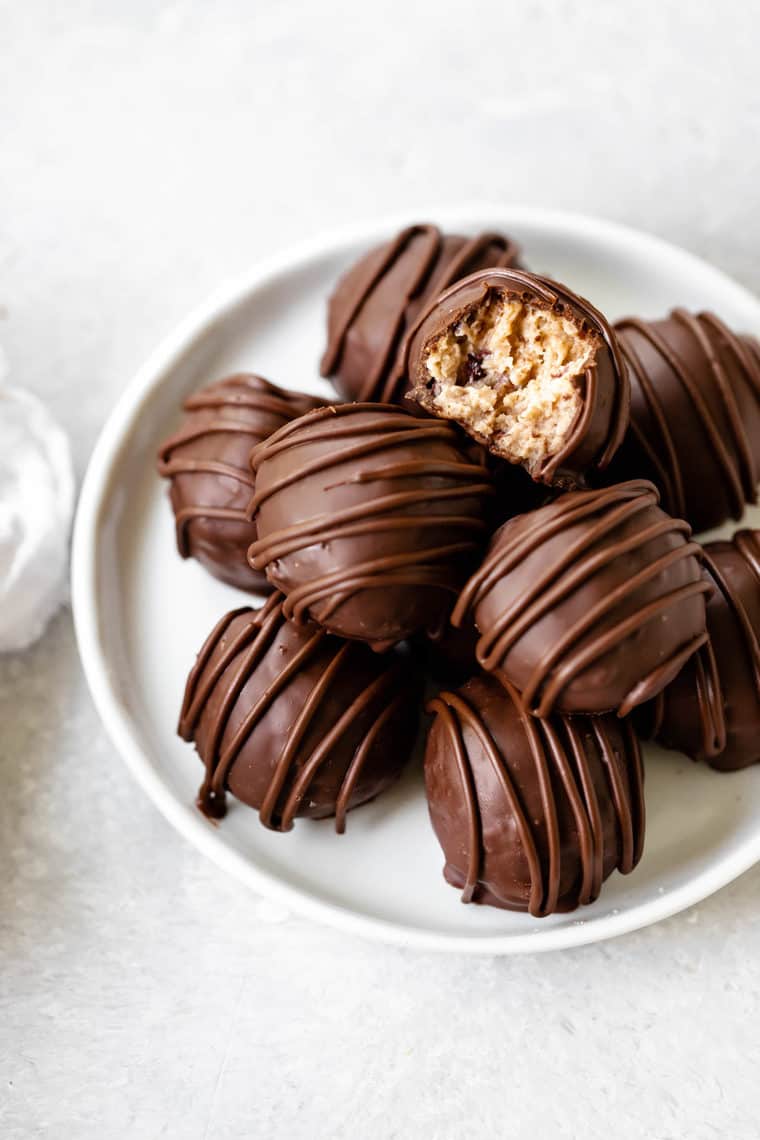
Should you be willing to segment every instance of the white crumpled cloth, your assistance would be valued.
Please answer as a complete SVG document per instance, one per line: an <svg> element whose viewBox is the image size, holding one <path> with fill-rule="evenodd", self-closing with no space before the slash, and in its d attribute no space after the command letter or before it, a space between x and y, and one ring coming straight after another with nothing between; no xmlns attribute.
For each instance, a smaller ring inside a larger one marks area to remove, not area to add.
<svg viewBox="0 0 760 1140"><path fill-rule="evenodd" d="M25 649L38 639L66 596L69 538L75 495L75 484L68 438L43 403L34 394L3 384L3 361L0 357L0 653Z"/></svg>

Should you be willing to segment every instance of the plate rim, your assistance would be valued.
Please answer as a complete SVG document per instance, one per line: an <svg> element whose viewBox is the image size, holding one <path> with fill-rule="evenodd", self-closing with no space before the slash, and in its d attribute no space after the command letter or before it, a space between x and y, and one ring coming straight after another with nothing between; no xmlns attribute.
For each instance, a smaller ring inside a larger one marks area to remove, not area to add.
<svg viewBox="0 0 760 1140"><path fill-rule="evenodd" d="M711 273L724 291L735 294L738 303L756 308L760 327L760 300L726 273L686 250L659 237L624 224L576 212L486 201L423 211L409 211L333 229L263 259L243 273L229 279L189 312L149 355L122 392L98 435L83 479L73 530L71 560L71 602L76 639L86 682L107 735L148 797L180 834L218 866L262 896L284 905L295 914L370 939L418 950L486 955L546 952L590 944L637 930L672 916L701 901L760 862L760 828L720 860L659 898L562 927L533 927L520 934L454 934L414 927L364 914L313 895L262 868L218 839L194 808L180 802L141 746L129 714L118 696L118 680L101 640L97 568L99 519L110 492L115 466L146 400L165 380L175 364L209 329L270 280L354 244L378 242L416 216L436 217L438 225L453 229L481 224L514 229L524 225L546 230L565 228L569 233L634 246L660 261L665 258Z"/></svg>

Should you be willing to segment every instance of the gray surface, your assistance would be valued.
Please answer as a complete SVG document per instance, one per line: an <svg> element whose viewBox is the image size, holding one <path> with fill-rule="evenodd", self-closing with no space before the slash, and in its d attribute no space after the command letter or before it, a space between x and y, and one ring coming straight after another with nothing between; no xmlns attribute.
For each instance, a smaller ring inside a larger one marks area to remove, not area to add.
<svg viewBox="0 0 760 1140"><path fill-rule="evenodd" d="M657 0L628 5L554 2L428 5L425 20L409 4L55 3L0 3L0 305L0 342L8 354L12 378L45 396L72 435L80 475L101 423L127 379L165 331L223 278L289 242L341 222L437 201L453 204L477 196L575 208L632 223L677 241L759 290L757 9L738 0L720 5ZM0 866L0 1136L220 1140L256 1137L487 1137L756 1138L760 932L757 869L684 916L612 943L548 957L485 961L429 957L369 945L283 916L230 881L177 838L137 788L104 737L81 678L68 613L27 656L0 660Z"/></svg>

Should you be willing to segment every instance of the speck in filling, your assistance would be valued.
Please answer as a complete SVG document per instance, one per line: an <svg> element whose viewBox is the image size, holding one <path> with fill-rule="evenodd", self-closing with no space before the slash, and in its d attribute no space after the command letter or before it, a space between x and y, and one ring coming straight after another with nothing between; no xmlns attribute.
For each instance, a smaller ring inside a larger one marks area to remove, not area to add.
<svg viewBox="0 0 760 1140"><path fill-rule="evenodd" d="M524 299L492 290L483 303L473 308L428 345L425 361L428 378L423 402L430 411L458 422L488 444L493 451L512 462L535 466L560 450L581 409L583 396L579 379L594 361L599 342L597 336L559 308L543 308Z"/></svg>

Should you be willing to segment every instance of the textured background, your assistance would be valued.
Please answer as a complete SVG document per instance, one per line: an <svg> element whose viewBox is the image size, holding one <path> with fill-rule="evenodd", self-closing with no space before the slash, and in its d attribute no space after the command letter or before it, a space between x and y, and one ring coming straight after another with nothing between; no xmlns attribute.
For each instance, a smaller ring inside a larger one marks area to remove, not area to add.
<svg viewBox="0 0 760 1140"><path fill-rule="evenodd" d="M14 380L44 395L71 433L80 476L101 423L130 375L161 336L225 277L294 240L347 220L481 197L580 209L637 225L684 245L760 291L758 8L748 2L541 0L307 3L0 0L0 333ZM185 845L138 790L106 740L84 687L67 612L28 656L0 660L0 1136L16 1138L232 1140L255 1137L465 1140L484 1137L577 1137L581 1140L757 1138L760 1047L760 869L681 917L611 943L551 956L505 960L438 958L372 946L287 917L251 896Z"/></svg>

